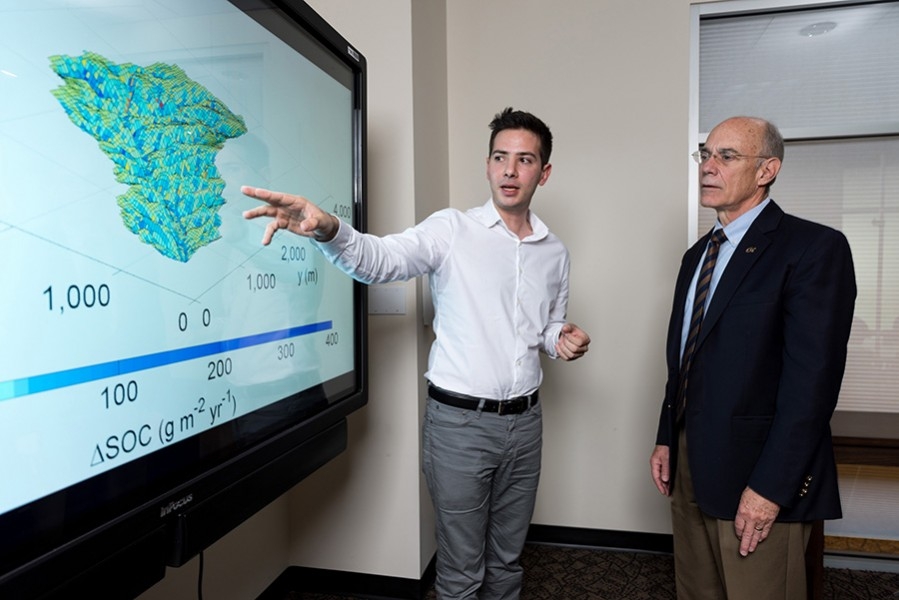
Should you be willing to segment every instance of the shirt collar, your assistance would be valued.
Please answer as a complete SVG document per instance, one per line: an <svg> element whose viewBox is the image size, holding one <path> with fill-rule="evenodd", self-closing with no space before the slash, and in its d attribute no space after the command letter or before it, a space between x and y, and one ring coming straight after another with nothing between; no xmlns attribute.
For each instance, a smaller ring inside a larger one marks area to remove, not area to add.
<svg viewBox="0 0 899 600"><path fill-rule="evenodd" d="M738 246L740 242L754 221L758 216L771 201L770 196L762 202L737 218L724 227L723 227L728 243L734 247ZM715 229L721 229L720 222L716 222Z"/></svg>
<svg viewBox="0 0 899 600"><path fill-rule="evenodd" d="M503 221L493 201L490 197L485 204L471 211L475 219L486 227L491 228L498 226L502 228L511 235L513 235ZM533 242L544 239L549 233L548 227L542 221L534 212L533 210L529 210L528 215L529 222L533 233L521 241Z"/></svg>

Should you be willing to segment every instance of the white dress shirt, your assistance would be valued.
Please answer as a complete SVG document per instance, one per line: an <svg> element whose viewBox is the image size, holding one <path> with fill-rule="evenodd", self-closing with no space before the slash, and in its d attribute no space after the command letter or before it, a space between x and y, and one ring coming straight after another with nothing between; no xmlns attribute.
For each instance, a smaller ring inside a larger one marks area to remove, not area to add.
<svg viewBox="0 0 899 600"><path fill-rule="evenodd" d="M564 245L533 212L528 213L533 234L521 240L508 229L491 201L463 213L455 209L442 209L405 232L381 237L360 233L342 222L333 240L317 244L326 257L343 271L363 283L385 283L428 274L435 311L433 323L435 339L430 352L426 378L439 388L472 396L502 400L533 393L543 381L539 352L556 359L555 344L565 321L569 289L569 255Z"/></svg>

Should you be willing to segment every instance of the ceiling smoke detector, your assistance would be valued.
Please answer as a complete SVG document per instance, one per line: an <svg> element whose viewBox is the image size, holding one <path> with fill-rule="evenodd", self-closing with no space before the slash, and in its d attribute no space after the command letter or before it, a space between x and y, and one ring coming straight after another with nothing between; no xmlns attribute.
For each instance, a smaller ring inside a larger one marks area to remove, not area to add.
<svg viewBox="0 0 899 600"><path fill-rule="evenodd" d="M825 34L831 31L837 27L837 23L832 21L825 21L812 24L802 28L798 33L804 37L813 37Z"/></svg>

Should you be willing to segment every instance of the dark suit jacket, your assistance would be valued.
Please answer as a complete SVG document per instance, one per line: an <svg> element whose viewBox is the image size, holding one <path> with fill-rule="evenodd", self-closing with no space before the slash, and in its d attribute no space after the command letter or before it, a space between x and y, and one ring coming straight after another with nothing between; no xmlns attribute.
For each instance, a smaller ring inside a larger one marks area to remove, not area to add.
<svg viewBox="0 0 899 600"><path fill-rule="evenodd" d="M685 414L687 452L697 503L704 513L717 518L733 520L745 486L781 506L778 521L810 521L842 517L829 421L837 401L845 365L847 345L857 292L850 248L844 235L833 229L788 215L772 201L753 222L729 261L707 309L692 362ZM708 240L708 233L685 253L677 279L667 342L668 376L656 443L669 446L672 484L677 462L677 426L674 415L679 373L681 333L687 291Z"/></svg>

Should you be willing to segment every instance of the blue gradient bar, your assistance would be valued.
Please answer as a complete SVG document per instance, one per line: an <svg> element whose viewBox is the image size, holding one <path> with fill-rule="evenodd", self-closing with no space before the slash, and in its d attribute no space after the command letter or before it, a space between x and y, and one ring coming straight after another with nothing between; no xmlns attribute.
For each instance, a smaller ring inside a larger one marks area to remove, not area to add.
<svg viewBox="0 0 899 600"><path fill-rule="evenodd" d="M226 340L128 358L24 378L0 382L0 401L57 389L135 372L164 366L251 347L276 341L299 337L332 329L332 320Z"/></svg>

